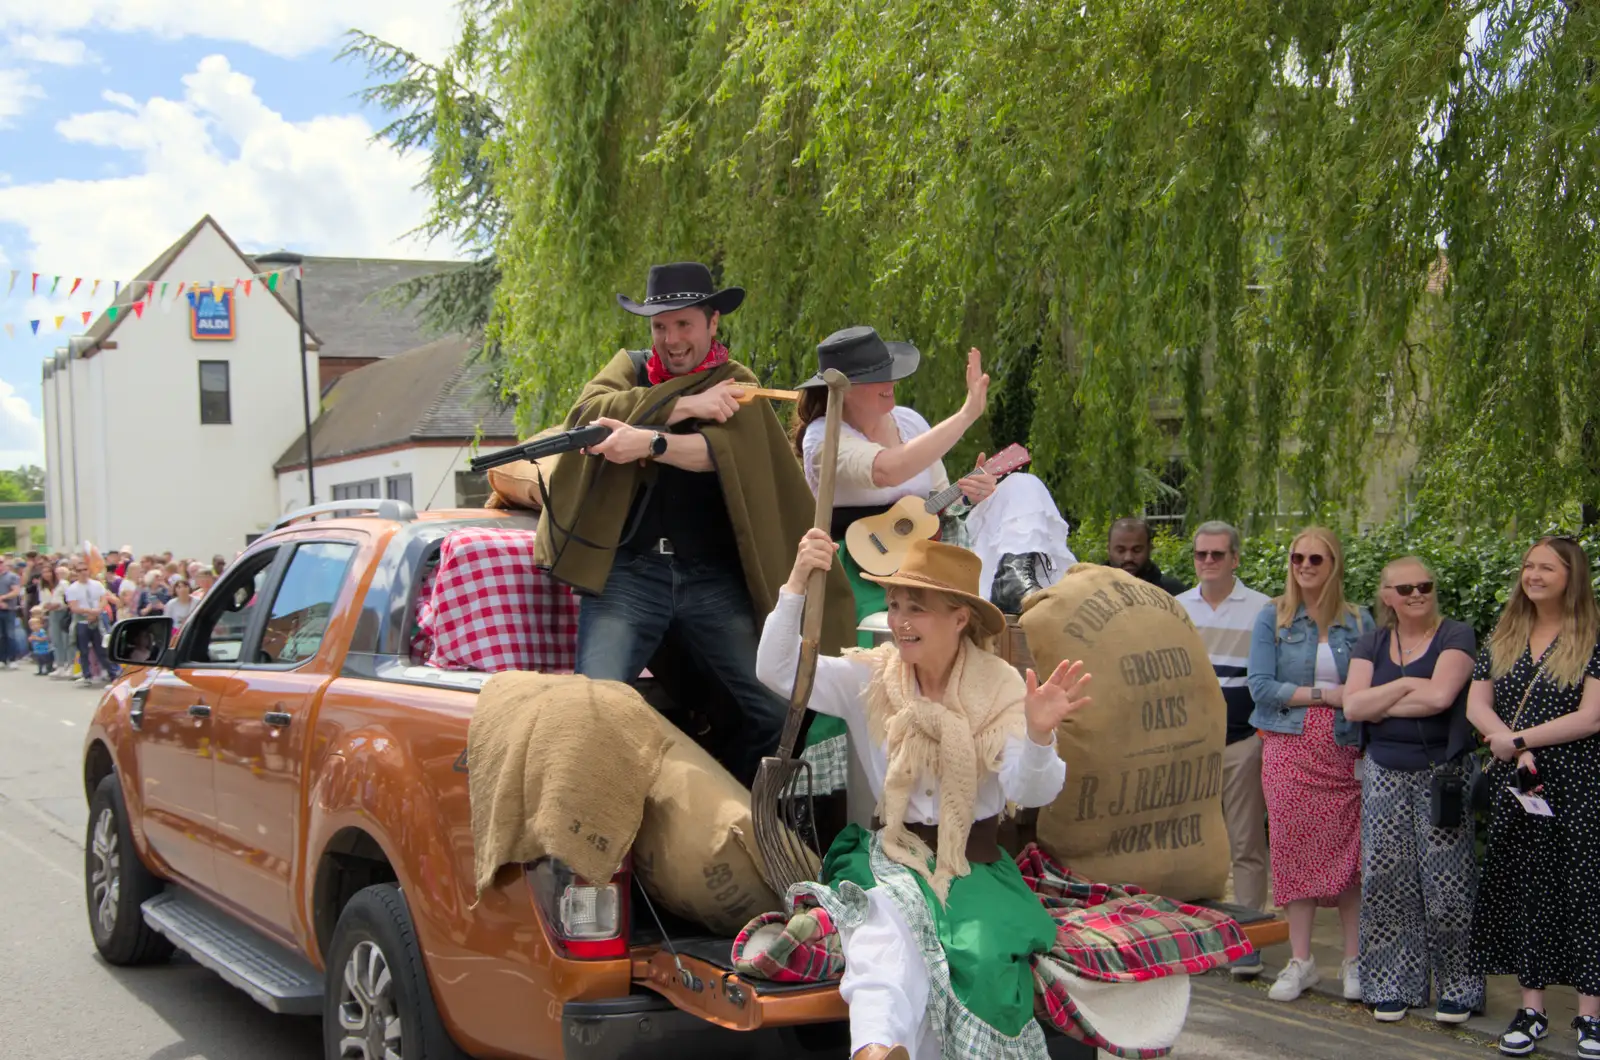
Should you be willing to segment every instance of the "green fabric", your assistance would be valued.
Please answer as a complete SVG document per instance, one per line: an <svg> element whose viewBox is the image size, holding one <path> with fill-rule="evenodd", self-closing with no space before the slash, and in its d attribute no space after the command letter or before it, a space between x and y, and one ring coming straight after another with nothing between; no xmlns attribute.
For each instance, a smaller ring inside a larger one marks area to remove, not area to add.
<svg viewBox="0 0 1600 1060"><path fill-rule="evenodd" d="M754 401L724 423L698 422L695 429L707 442L737 542L752 606L759 622L770 614L793 565L798 540L813 523L816 503L783 429L767 401ZM585 594L602 593L637 489L658 472L648 461L618 465L573 451L559 455L548 485L549 503L541 513L535 545L536 562L558 580ZM733 360L712 369L675 378L656 386L640 385L632 356L624 349L587 384L563 424L568 429L585 425L604 415L637 426L664 427L680 396L701 391L724 380L754 386L759 382L749 369ZM841 570L829 574L820 647L823 654L835 654L853 641L847 579Z"/></svg>
<svg viewBox="0 0 1600 1060"><path fill-rule="evenodd" d="M1057 925L1036 896L1027 886L1010 856L991 864L972 864L970 873L952 882L948 902L942 907L924 879L914 873L949 966L951 986L958 1000L978 1018L1009 1037L1019 1035L1034 1015L1034 982L1030 956L1049 952L1056 939ZM872 832L852 823L838 836L823 859L822 878L831 888L847 880L867 891L877 885L869 861Z"/></svg>
<svg viewBox="0 0 1600 1060"><path fill-rule="evenodd" d="M842 565L853 593L857 628L865 617L886 609L886 593L884 587L863 578L859 567L842 547L838 554L843 560ZM847 725L841 718L815 714L807 731L805 744L807 748L847 734ZM857 632L857 646L870 649L874 646L872 635L864 632Z"/></svg>
<svg viewBox="0 0 1600 1060"><path fill-rule="evenodd" d="M867 616L886 610L886 590L882 585L865 579L859 566L842 546L838 554L842 559L842 564L854 594L857 629ZM860 630L857 634L858 647L869 649L875 646L872 634Z"/></svg>

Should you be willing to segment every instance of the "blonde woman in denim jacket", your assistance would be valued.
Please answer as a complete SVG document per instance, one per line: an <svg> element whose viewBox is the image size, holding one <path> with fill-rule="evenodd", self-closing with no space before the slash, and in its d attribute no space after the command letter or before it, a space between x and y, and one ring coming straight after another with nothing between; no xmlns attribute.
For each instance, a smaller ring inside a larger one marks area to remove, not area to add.
<svg viewBox="0 0 1600 1060"><path fill-rule="evenodd" d="M1343 997L1359 1001L1360 815L1359 724L1346 719L1341 708L1352 645L1375 624L1367 610L1348 603L1343 590L1343 554L1337 535L1327 529L1309 526L1293 540L1284 593L1263 609L1254 627L1247 679L1255 705L1250 722L1263 736L1263 786L1268 812L1269 854L1274 900L1288 911L1292 957L1268 993L1273 1000L1290 1001L1321 980L1310 950L1313 923L1318 906L1338 906L1343 929L1345 958L1341 970Z"/></svg>

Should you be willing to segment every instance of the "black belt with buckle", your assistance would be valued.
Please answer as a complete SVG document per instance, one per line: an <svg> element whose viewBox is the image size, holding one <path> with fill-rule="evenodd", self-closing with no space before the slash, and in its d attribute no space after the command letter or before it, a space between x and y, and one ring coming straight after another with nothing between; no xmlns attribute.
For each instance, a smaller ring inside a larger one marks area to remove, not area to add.
<svg viewBox="0 0 1600 1060"><path fill-rule="evenodd" d="M668 538L663 537L657 539L652 543L646 545L645 549L648 553L666 556L670 556L675 555L675 550L672 543Z"/></svg>

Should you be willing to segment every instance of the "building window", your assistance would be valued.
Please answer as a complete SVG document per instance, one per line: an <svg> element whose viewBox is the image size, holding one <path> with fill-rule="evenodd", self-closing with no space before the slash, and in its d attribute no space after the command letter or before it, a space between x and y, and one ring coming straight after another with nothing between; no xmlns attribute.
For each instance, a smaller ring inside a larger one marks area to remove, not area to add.
<svg viewBox="0 0 1600 1060"><path fill-rule="evenodd" d="M385 480L385 498L402 501L408 504L413 503L412 475L408 474L391 476Z"/></svg>
<svg viewBox="0 0 1600 1060"><path fill-rule="evenodd" d="M364 499L375 499L379 497L379 489L380 483L378 479L370 479L361 481L341 484L333 486L332 491L333 500Z"/></svg>
<svg viewBox="0 0 1600 1060"><path fill-rule="evenodd" d="M229 361L199 361L200 408L201 424L231 424L231 410L229 372Z"/></svg>
<svg viewBox="0 0 1600 1060"><path fill-rule="evenodd" d="M468 471L457 471L456 476L456 506L464 508L477 508L485 506L491 491L486 473L476 473Z"/></svg>

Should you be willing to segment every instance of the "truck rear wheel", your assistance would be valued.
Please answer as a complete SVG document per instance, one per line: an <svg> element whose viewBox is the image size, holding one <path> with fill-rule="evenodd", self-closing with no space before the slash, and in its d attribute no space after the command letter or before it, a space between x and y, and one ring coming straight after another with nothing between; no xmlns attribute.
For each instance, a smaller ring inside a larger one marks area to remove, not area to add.
<svg viewBox="0 0 1600 1060"><path fill-rule="evenodd" d="M145 901L161 892L164 884L143 865L135 851L118 775L114 771L101 779L91 798L88 831L85 843L85 894L90 925L97 950L109 964L125 966L154 963L168 959L174 948L171 942L148 926L140 908Z"/></svg>
<svg viewBox="0 0 1600 1060"><path fill-rule="evenodd" d="M325 1060L465 1060L465 1056L453 1043L438 1012L425 971L421 952L403 895L395 885L382 883L359 890L341 911L328 954L323 1025Z"/></svg>

